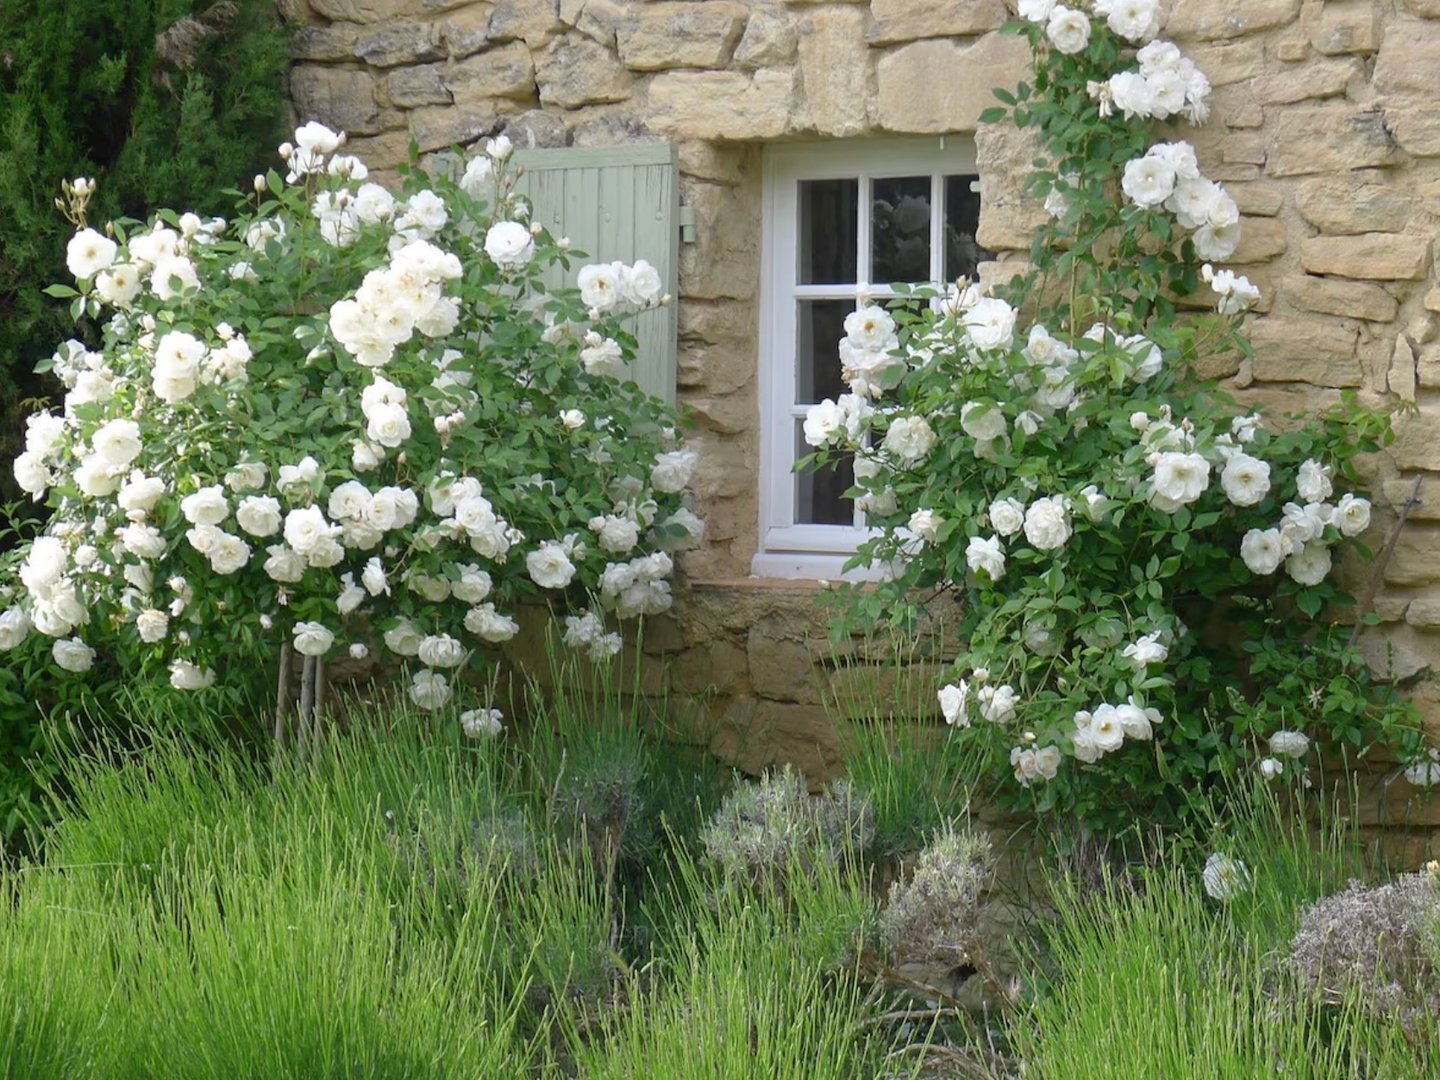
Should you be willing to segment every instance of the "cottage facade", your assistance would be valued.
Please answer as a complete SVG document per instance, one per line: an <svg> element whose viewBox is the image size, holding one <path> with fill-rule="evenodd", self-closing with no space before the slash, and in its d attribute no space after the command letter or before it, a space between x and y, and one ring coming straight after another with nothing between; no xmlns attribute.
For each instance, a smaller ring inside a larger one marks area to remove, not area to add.
<svg viewBox="0 0 1440 1080"><path fill-rule="evenodd" d="M290 85L297 114L341 128L373 169L403 162L413 139L425 154L504 132L532 155L597 257L667 259L679 299L672 323L655 332L644 376L693 410L702 463L694 486L710 535L684 566L690 584L675 621L653 629L647 647L669 651L679 690L718 686L715 747L752 768L782 754L821 774L837 764L836 736L819 705L829 650L813 600L818 580L835 576L864 524L838 496L846 478L792 475L803 405L835 392L837 326L862 283L1012 274L1042 211L1020 192L1032 151L1018 131L978 123L995 86L1013 86L1030 68L1026 42L998 31L1010 14L1004 0L283 0L299 34ZM1440 738L1440 695L1422 680L1440 657L1440 292L1433 263L1440 229L1440 0L1173 0L1164 26L1214 83L1209 125L1187 130L1208 175L1223 182L1244 212L1244 240L1231 262L1265 291L1251 325L1255 360L1227 360L1214 371L1239 398L1279 412L1321 409L1348 387L1370 402L1387 397L1415 403L1388 455L1372 463L1378 543L1420 478L1421 489L1374 600L1385 627L1370 639L1375 666L1412 680ZM603 217L618 204L644 224L621 234ZM610 201L593 211L575 209L592 188Z"/></svg>

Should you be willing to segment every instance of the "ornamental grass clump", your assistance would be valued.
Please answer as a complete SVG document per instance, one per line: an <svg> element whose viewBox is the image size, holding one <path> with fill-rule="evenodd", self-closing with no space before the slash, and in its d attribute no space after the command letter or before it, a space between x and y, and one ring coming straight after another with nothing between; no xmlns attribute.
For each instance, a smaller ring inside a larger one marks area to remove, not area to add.
<svg viewBox="0 0 1440 1080"><path fill-rule="evenodd" d="M1252 282L1216 265L1237 250L1242 220L1236 203L1181 134L1208 116L1209 81L1175 44L1161 39L1157 0L1065 6L1026 0L1008 30L1031 41L1034 72L983 118L1034 132L1042 155L1026 185L1050 216L1034 237L1028 274L992 291L965 280L948 286L896 285L888 308L861 297L838 349L846 393L811 407L803 424L811 468L853 459L855 502L876 532L852 563L886 570L888 583L837 592L843 618L867 627L913 625L925 599L947 591L963 601L962 650L938 697L955 737L980 747L1001 806L1073 814L1102 833L1186 819L1200 793L1264 759L1264 740L1278 732L1354 747L1390 743L1407 762L1422 759L1424 743L1410 710L1370 677L1349 627L1330 618L1353 602L1331 576L1341 556L1368 557L1373 507L1356 489L1356 457L1390 440L1389 416L1349 393L1338 406L1301 424L1278 425L1193 373L1250 364L1242 318L1260 296ZM1285 762L1271 757L1264 776L1282 776Z"/></svg>
<svg viewBox="0 0 1440 1080"><path fill-rule="evenodd" d="M873 834L873 814L867 801L853 793L847 780L837 780L821 795L811 796L804 776L788 766L768 774L757 782L739 784L732 790L699 837L705 854L725 873L768 883L780 883L798 869L807 874L818 862L837 865L860 856L868 846Z"/></svg>
<svg viewBox="0 0 1440 1080"><path fill-rule="evenodd" d="M697 460L677 435L677 414L624 378L636 344L625 323L629 315L669 302L659 272L645 261L584 265L573 290L546 287L547 269L571 264L567 241L530 221L528 204L515 193L509 140L491 140L454 181L411 168L399 196L373 182L338 133L308 122L281 149L286 174L266 173L232 220L162 211L147 222L121 220L97 230L85 218L94 182L68 184L64 207L77 230L66 249L73 285L55 285L89 339L65 342L48 365L67 387L63 410L32 415L14 475L51 513L45 532L13 553L14 577L0 597L0 648L14 648L32 633L48 638L55 668L83 675L102 642L166 668L176 689L204 689L221 677L227 661L288 647L308 658L367 653L363 624L392 659L414 668L406 693L422 709L447 707L474 655L517 634L516 606L529 597L563 611L593 608L570 626L566 642L604 660L618 643L606 621L655 614L671 606L672 553L699 542L704 527L681 496Z"/></svg>
<svg viewBox="0 0 1440 1080"><path fill-rule="evenodd" d="M1433 870L1402 875L1392 882L1372 887L1353 880L1345 890L1315 902L1302 913L1299 929L1290 944L1289 960L1306 990L1328 1000L1341 1000L1352 993L1376 1019L1397 1019L1412 1037L1430 1042L1440 1038L1440 897L1440 865L1432 864Z"/></svg>

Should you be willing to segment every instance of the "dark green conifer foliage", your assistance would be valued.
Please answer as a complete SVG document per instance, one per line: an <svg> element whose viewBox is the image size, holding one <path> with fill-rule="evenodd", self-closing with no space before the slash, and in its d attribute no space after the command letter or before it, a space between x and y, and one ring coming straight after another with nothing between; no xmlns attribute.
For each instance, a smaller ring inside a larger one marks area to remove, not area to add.
<svg viewBox="0 0 1440 1080"><path fill-rule="evenodd" d="M65 303L42 296L44 286L65 278L64 247L71 228L54 207L62 179L85 175L100 182L90 217L97 226L118 215L140 217L161 206L225 215L235 200L224 193L273 160L285 128L286 33L271 2L259 0L0 0L0 462L8 462L19 449L26 399L50 393L55 387L32 374L35 363L74 332ZM17 494L8 468L0 468L0 504Z"/></svg>

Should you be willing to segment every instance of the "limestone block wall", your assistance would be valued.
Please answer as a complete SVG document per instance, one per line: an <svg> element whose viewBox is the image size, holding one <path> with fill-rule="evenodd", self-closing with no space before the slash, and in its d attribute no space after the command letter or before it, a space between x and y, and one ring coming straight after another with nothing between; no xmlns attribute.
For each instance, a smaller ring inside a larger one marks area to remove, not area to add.
<svg viewBox="0 0 1440 1080"><path fill-rule="evenodd" d="M662 138L679 145L682 201L695 209L698 238L680 249L679 399L694 410L703 462L696 488L711 534L684 567L692 580L722 596L755 625L787 619L792 590L744 588L757 533L757 301L760 279L762 146L773 141L957 133L975 137L982 175L980 243L1000 256L993 272L1007 274L1027 244L1039 210L1021 194L1020 178L1032 154L1016 131L977 124L994 86L1018 82L1030 63L1025 42L996 32L1010 13L1006 0L280 0L298 34L290 87L297 114L343 128L373 167L399 163L413 138L426 153L504 131L523 146L594 146ZM1212 121L1186 130L1209 174L1225 183L1244 212L1244 241L1232 262L1265 290L1265 299L1251 323L1255 360L1220 362L1215 371L1239 397L1279 412L1320 409L1349 387L1371 402L1387 397L1414 403L1389 454L1372 463L1374 494L1382 512L1422 488L1375 601L1386 627L1369 642L1375 663L1404 678L1422 677L1440 661L1440 294L1435 265L1440 209L1440 0L1173 0L1163 30L1190 53L1214 83ZM679 618L731 642L699 665L731 680L739 710L811 706L777 694L733 632L683 608ZM808 684L811 656L791 650L788 686ZM1420 694L1440 740L1440 708ZM1377 513L1376 543L1395 517Z"/></svg>

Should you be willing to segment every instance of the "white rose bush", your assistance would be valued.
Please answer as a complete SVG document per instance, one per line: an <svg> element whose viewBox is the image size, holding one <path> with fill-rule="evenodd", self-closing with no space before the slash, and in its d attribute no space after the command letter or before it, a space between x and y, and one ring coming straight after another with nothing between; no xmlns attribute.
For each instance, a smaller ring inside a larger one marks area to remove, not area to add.
<svg viewBox="0 0 1440 1080"><path fill-rule="evenodd" d="M854 562L884 569L889 579L876 587L837 590L847 624L905 626L941 592L960 599L966 650L938 693L953 738L980 740L993 763L1002 805L1072 813L1107 831L1175 820L1198 798L1267 757L1266 738L1283 730L1356 751L1380 741L1413 758L1423 752L1414 719L1393 688L1372 683L1339 613L1350 600L1331 579L1346 550L1365 558L1371 505L1352 491L1355 455L1376 450L1390 437L1388 415L1361 408L1352 396L1329 414L1281 426L1242 409L1192 369L1222 354L1249 355L1240 320L1260 294L1246 279L1213 264L1235 251L1239 211L1176 131L1206 118L1209 82L1174 45L1159 39L1155 0L1071 5L1025 0L1009 31L1029 36L1036 56L1034 77L984 117L1036 131L1047 153L1028 182L1051 215L1034 240L1030 274L989 295L972 283L908 288L888 309L862 303L839 350L849 393L811 408L803 433L814 450L799 468L854 461L854 496L877 532ZM1155 120L1171 121L1163 140L1150 131Z"/></svg>
<svg viewBox="0 0 1440 1080"><path fill-rule="evenodd" d="M413 670L408 695L419 705L438 708L463 697L457 675L483 650L516 634L515 605L528 598L579 616L565 640L601 660L619 640L605 620L654 614L670 607L674 553L699 543L704 528L683 497L696 458L676 436L677 415L624 377L636 344L625 323L635 313L667 302L658 272L645 261L582 268L577 289L547 289L541 278L553 263L569 266L568 242L529 222L503 137L469 160L458 182L409 169L399 195L369 180L364 163L344 153L344 136L309 122L280 151L288 174L261 176L233 222L162 211L149 222L119 221L100 232L83 220L90 184L67 185L67 212L78 228L67 252L75 283L52 287L93 340L65 342L49 365L67 389L62 406L32 415L14 475L50 515L42 533L10 554L10 581L0 580L0 650L43 640L57 670L85 673L102 642L167 667L173 687L192 691L214 684L227 665L291 647L302 656L367 655L364 633Z"/></svg>

